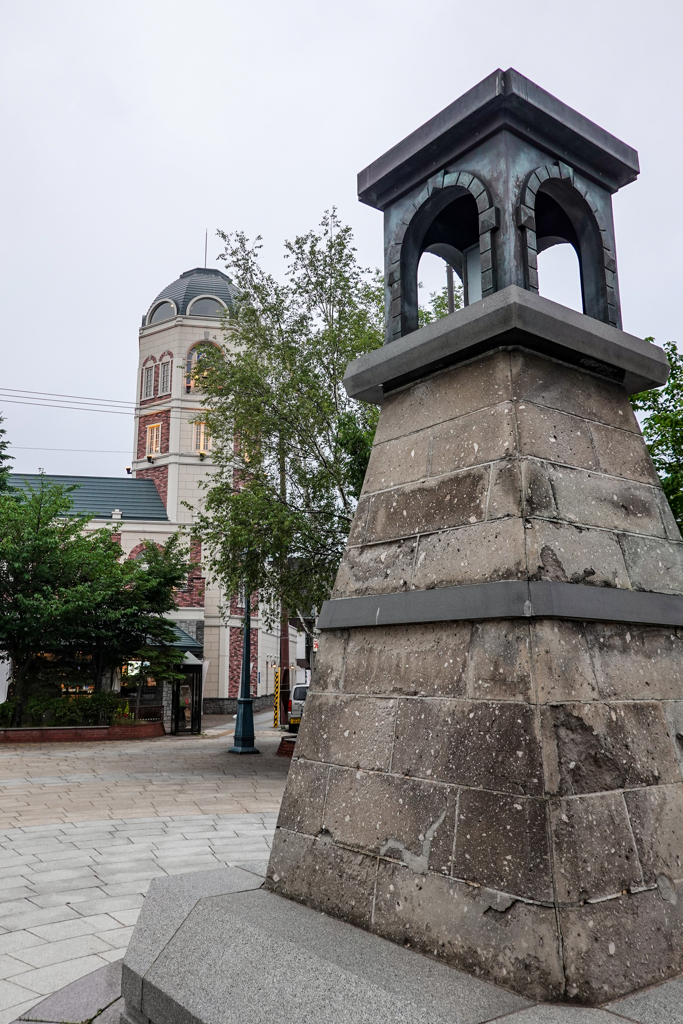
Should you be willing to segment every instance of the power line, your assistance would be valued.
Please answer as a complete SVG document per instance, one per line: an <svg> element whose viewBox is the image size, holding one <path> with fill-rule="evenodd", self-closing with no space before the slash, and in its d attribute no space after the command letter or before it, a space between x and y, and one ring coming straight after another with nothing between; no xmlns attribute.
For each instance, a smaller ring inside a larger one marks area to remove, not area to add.
<svg viewBox="0 0 683 1024"><path fill-rule="evenodd" d="M10 398L0 394L0 404L18 404L27 405L33 407L42 407L72 411L89 411L102 414L105 413L123 415L129 417L133 414L133 409L126 411L108 408L99 408L80 405L58 404L50 404L37 401L25 400Z"/></svg>
<svg viewBox="0 0 683 1024"><path fill-rule="evenodd" d="M48 451L88 453L101 453L124 454L128 455L131 453L126 450L104 450L82 449L47 448L41 447L19 446L11 444L9 448L20 450L35 450Z"/></svg>
<svg viewBox="0 0 683 1024"><path fill-rule="evenodd" d="M24 395L35 395L43 397L75 399L79 401L97 402L135 407L136 403L125 400L117 400L94 398L91 396L78 396L55 393L47 393L25 389L17 389L5 387L0 387L0 391L5 392L11 392Z"/></svg>

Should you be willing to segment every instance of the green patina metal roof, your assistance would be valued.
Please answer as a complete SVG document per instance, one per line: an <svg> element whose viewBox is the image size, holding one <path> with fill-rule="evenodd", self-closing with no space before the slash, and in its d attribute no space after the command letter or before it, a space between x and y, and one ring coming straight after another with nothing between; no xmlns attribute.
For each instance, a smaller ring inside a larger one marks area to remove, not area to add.
<svg viewBox="0 0 683 1024"><path fill-rule="evenodd" d="M89 512L94 519L111 519L113 511L119 509L123 520L144 520L169 521L166 510L153 481L146 479L56 475L20 474L16 473L9 476L10 486L21 490L39 489L41 480L51 483L76 488L71 494L74 512Z"/></svg>
<svg viewBox="0 0 683 1024"><path fill-rule="evenodd" d="M173 627L177 638L170 646L193 654L196 656L201 656L203 649L202 645L189 634L180 627L174 624Z"/></svg>

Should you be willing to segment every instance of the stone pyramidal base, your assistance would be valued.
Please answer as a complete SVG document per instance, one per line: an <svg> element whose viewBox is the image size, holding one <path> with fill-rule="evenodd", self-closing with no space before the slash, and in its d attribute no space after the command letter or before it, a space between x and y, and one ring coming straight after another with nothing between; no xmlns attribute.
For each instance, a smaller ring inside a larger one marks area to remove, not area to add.
<svg viewBox="0 0 683 1024"><path fill-rule="evenodd" d="M536 999L599 1003L683 971L683 636L676 624L655 618L660 595L683 594L682 544L623 387L522 347L496 350L400 389L385 399L363 491L333 596L360 624L324 631L273 847L267 882L269 889ZM566 619L507 599L521 584L545 585L544 594L570 594ZM376 601L378 625L364 625L368 594ZM615 610L622 597L635 612L631 622ZM388 597L394 609L394 624L382 624ZM482 604L479 584L499 585ZM427 600L440 612L425 622Z"/></svg>

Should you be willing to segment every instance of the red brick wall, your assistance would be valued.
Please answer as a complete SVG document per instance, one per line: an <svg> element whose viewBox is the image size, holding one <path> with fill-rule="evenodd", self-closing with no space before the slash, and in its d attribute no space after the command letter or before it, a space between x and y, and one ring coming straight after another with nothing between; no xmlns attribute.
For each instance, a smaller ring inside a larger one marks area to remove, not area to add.
<svg viewBox="0 0 683 1024"><path fill-rule="evenodd" d="M230 627L229 670L229 697L238 697L239 693L242 662L242 651L243 629L236 627ZM258 656L258 629L251 628L251 660L252 664L250 689L252 696L257 696L257 688L258 676L257 672Z"/></svg>
<svg viewBox="0 0 683 1024"><path fill-rule="evenodd" d="M158 467L152 467L136 471L136 478L141 479L152 479L154 482L165 508L167 505L168 479L168 466L160 466Z"/></svg>
<svg viewBox="0 0 683 1024"><path fill-rule="evenodd" d="M127 557L130 560L135 558L140 552L144 550L148 542L146 541L142 541L135 546L129 553ZM157 544L157 547L161 548L161 545Z"/></svg>
<svg viewBox="0 0 683 1024"><path fill-rule="evenodd" d="M243 617L244 613L244 607L242 603L240 603L238 596L233 595L230 600L230 615ZM251 597L251 610L252 616L258 612L258 592L254 592Z"/></svg>
<svg viewBox="0 0 683 1024"><path fill-rule="evenodd" d="M174 593L174 599L179 607L204 607L205 579L201 574L202 570L200 562L201 554L201 543L197 540L192 540L190 546L190 561L193 566L189 572L187 589L181 591L177 589ZM145 548L147 542L143 541L134 547L129 554L127 558L132 559Z"/></svg>
<svg viewBox="0 0 683 1024"><path fill-rule="evenodd" d="M190 544L190 561L193 565L188 576L187 589L180 591L176 591L174 597L179 607L204 607L205 587L205 579L202 575L200 560L201 556L201 543L197 540L192 540Z"/></svg>
<svg viewBox="0 0 683 1024"><path fill-rule="evenodd" d="M165 409L157 412L147 413L140 417L138 430L137 459L146 459L147 433L148 426L159 423L161 427L160 454L169 452L170 424L170 409Z"/></svg>

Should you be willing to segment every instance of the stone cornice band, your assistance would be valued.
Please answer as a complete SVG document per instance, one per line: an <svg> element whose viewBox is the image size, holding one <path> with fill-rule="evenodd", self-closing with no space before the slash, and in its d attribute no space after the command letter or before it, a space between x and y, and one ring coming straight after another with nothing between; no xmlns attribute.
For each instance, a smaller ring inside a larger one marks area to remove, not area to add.
<svg viewBox="0 0 683 1024"><path fill-rule="evenodd" d="M336 599L323 603L317 625L322 630L451 621L520 618L553 618L582 621L596 621L674 627L683 626L683 596L556 582L503 581L497 582Z"/></svg>
<svg viewBox="0 0 683 1024"><path fill-rule="evenodd" d="M665 384L670 368L665 353L657 346L522 288L512 285L362 356L348 364L343 384L350 397L381 405L384 394L445 368L501 346L520 346L546 354L621 383L629 394Z"/></svg>

